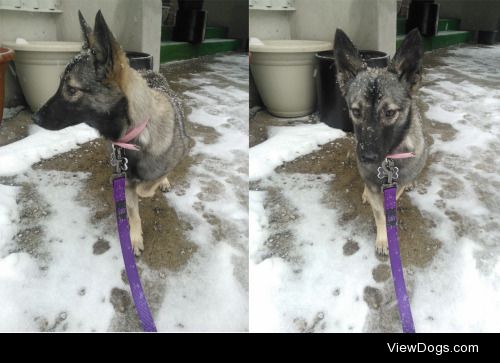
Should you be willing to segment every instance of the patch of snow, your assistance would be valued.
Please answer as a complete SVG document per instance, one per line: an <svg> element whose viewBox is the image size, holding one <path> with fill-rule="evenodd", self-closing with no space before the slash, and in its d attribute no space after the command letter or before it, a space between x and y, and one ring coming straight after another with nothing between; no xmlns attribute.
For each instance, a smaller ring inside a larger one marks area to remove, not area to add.
<svg viewBox="0 0 500 363"><path fill-rule="evenodd" d="M38 192L50 207L46 219L40 229L40 242L33 236L24 238L20 232L16 237L17 244L8 243L9 251L3 248L0 263L0 298L2 302L0 313L0 331L107 331L114 313L110 300L110 292L113 287L128 288L121 279L122 262L120 249L114 231L106 231L91 224L90 219L93 212L76 201L88 175L84 173L75 173L36 171L31 170L18 178L19 182L37 180ZM93 244L100 239L109 241L110 251L97 257L93 253ZM5 244L5 238L1 244Z"/></svg>
<svg viewBox="0 0 500 363"><path fill-rule="evenodd" d="M194 157L203 157L203 162L190 167L187 177L189 184L182 192L165 194L169 203L183 219L187 220L193 228L187 232L189 238L199 249L184 268L177 273L167 275L166 292L159 314L159 326L168 331L248 331L248 207L247 203L248 189L248 91L241 84L248 84L248 61L245 55L220 56L206 66L210 71L193 74L177 81L190 89L183 93L186 105L191 108L191 113L186 116L193 124L215 129L217 136L216 140L206 140L202 137L195 137L196 144L189 154ZM224 230L224 235L216 239L217 228ZM217 84L218 74L224 74L223 82ZM215 225L208 216L214 216L217 221Z"/></svg>
<svg viewBox="0 0 500 363"><path fill-rule="evenodd" d="M51 131L43 129L37 126L33 126L34 133L23 139L13 143L0 147L0 176L11 176L22 173L30 168L34 164L43 159L49 158L61 153L77 148L79 144L85 143L98 137L97 131L86 125L78 125L58 131Z"/></svg>
<svg viewBox="0 0 500 363"><path fill-rule="evenodd" d="M21 111L24 109L24 106L19 106L15 107L9 108L4 108L3 111L3 120L7 120L15 116Z"/></svg>
<svg viewBox="0 0 500 363"><path fill-rule="evenodd" d="M249 179L252 181L264 178L272 174L275 168L302 155L305 155L319 149L321 145L325 144L345 135L343 131L331 128L322 123L308 125L301 125L292 127L282 126L269 127L269 138L265 141L251 148L249 152Z"/></svg>
<svg viewBox="0 0 500 363"><path fill-rule="evenodd" d="M378 263L373 253L374 243L369 233L358 232L339 223L339 211L331 207L328 198L332 176L324 175L292 174L275 174L261 183L261 186L286 185L281 191L288 206L299 215L284 228L291 232L292 238L287 239L289 251L285 256L270 256L269 243L269 212L264 210L264 193L252 191L250 195L251 221L258 226L257 234L251 237L250 303L251 307L251 329L258 332L279 331L303 331L362 332L368 308L363 299L363 291L371 276L373 267ZM359 247L358 252L346 258L343 254L343 246L347 240L355 240ZM361 221L354 221L359 227Z"/></svg>
<svg viewBox="0 0 500 363"><path fill-rule="evenodd" d="M422 89L422 98L429 106L426 116L431 122L435 121L448 126L454 136L434 134L431 154L435 159L429 166L430 182L424 193L415 190L409 194L414 205L429 216L437 225L431 230L434 236L444 243L429 267L416 273L414 295L412 299L416 324L420 331L431 332L498 332L500 328L500 314L498 308L500 301L500 226L497 222L500 218L500 163L496 156L500 148L500 91L497 86L500 79L497 69L500 55L500 46L488 47L467 47L449 51L452 55L443 58L445 65L427 71L434 75L433 82ZM460 81L446 81L451 73L455 78L458 72Z"/></svg>

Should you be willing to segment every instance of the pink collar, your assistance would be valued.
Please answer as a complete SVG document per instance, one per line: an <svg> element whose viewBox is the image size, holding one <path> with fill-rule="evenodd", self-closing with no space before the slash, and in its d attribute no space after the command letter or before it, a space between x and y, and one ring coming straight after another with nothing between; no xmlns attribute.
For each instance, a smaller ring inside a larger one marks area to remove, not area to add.
<svg viewBox="0 0 500 363"><path fill-rule="evenodd" d="M402 159L414 157L417 155L413 152L405 152L407 153L402 153L390 154L386 156L386 158L393 159Z"/></svg>
<svg viewBox="0 0 500 363"><path fill-rule="evenodd" d="M112 144L126 149L138 151L140 148L138 145L129 143L132 140L138 136L143 132L147 125L149 121L149 119L147 119L137 126L130 129L127 132L124 136L117 140L112 141Z"/></svg>

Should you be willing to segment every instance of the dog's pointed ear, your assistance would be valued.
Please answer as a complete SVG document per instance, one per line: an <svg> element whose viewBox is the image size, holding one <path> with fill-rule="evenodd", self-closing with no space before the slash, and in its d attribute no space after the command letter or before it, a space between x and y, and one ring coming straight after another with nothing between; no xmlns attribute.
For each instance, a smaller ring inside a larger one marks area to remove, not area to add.
<svg viewBox="0 0 500 363"><path fill-rule="evenodd" d="M93 36L91 27L89 26L80 10L79 9L78 14L79 20L82 32L83 44L82 48L85 50L91 47L92 47L93 40Z"/></svg>
<svg viewBox="0 0 500 363"><path fill-rule="evenodd" d="M92 48L92 52L94 56L94 62L98 78L105 78L114 71L114 60L120 48L108 26L106 23L101 11L100 9L96 15L93 36L94 36L94 40Z"/></svg>
<svg viewBox="0 0 500 363"><path fill-rule="evenodd" d="M345 96L347 92L347 86L350 81L355 78L359 71L363 70L363 62L357 49L347 35L341 29L337 29L335 34L334 47L335 62L337 70L337 79L341 92Z"/></svg>
<svg viewBox="0 0 500 363"><path fill-rule="evenodd" d="M417 27L410 32L406 36L396 53L388 69L389 71L394 73L398 76L399 80L407 82L408 86L411 91L417 88L421 80L422 60L423 56L422 39Z"/></svg>

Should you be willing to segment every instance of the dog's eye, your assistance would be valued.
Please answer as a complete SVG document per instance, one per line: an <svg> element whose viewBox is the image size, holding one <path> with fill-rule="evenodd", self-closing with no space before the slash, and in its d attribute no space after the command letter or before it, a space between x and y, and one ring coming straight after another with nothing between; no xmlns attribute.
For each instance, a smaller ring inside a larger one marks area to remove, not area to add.
<svg viewBox="0 0 500 363"><path fill-rule="evenodd" d="M351 108L351 111L354 117L360 117L361 115L361 110L357 108L353 108L352 110Z"/></svg>
<svg viewBox="0 0 500 363"><path fill-rule="evenodd" d="M387 118L391 118L395 116L397 112L396 110L387 110L385 111L385 115Z"/></svg>

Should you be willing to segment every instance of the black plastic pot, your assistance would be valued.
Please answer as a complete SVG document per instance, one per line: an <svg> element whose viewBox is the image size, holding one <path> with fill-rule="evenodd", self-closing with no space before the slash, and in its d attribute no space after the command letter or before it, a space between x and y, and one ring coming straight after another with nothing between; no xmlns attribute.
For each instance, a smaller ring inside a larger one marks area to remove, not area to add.
<svg viewBox="0 0 500 363"><path fill-rule="evenodd" d="M439 9L440 5L432 2L434 1L421 1L417 2L413 1L410 5L408 19L406 23L406 33L410 32L413 28L418 28L422 36L435 36L438 31L439 13Z"/></svg>
<svg viewBox="0 0 500 363"><path fill-rule="evenodd" d="M318 71L316 75L316 84L319 116L321 121L334 128L341 129L345 131L352 132L353 128L349 115L346 103L342 95L336 79L336 71L334 55L332 51L318 52L316 55L318 62ZM378 68L388 67L390 58L388 54L378 51L371 51L360 51L361 55L369 67Z"/></svg>
<svg viewBox="0 0 500 363"><path fill-rule="evenodd" d="M148 70L153 70L153 56L149 54L140 52L130 51L126 51L126 55L129 60L129 63L132 68L137 70L141 70L145 69Z"/></svg>
<svg viewBox="0 0 500 363"><path fill-rule="evenodd" d="M180 11L181 10L200 10L203 8L203 4L204 0L179 0L178 2Z"/></svg>
<svg viewBox="0 0 500 363"><path fill-rule="evenodd" d="M496 43L497 41L498 33L497 29L493 31L478 31L478 43L483 44L492 45Z"/></svg>
<svg viewBox="0 0 500 363"><path fill-rule="evenodd" d="M174 41L187 42L195 44L200 43L204 40L205 36L206 23L207 19L207 12L199 10L178 10L176 17L176 24L173 30L172 38Z"/></svg>

